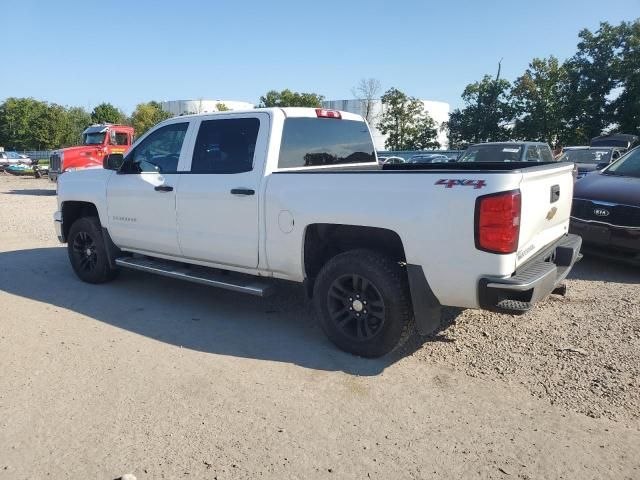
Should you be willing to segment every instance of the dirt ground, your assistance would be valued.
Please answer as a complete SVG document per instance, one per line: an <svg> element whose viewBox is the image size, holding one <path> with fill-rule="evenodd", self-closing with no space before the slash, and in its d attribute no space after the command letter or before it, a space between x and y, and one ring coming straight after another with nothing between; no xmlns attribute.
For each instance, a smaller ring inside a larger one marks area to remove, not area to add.
<svg viewBox="0 0 640 480"><path fill-rule="evenodd" d="M52 223L56 191L48 181L0 175L0 479L113 479L130 472L140 479L346 478L401 479L451 478L540 479L640 479L640 270L586 258L573 271L567 297L551 297L523 318L447 308L442 330L430 339L414 339L401 355L375 360L360 359L336 350L317 328L300 288L283 285L276 297L262 299L127 271L113 283L97 286L81 283L69 268L65 249L56 241Z"/></svg>

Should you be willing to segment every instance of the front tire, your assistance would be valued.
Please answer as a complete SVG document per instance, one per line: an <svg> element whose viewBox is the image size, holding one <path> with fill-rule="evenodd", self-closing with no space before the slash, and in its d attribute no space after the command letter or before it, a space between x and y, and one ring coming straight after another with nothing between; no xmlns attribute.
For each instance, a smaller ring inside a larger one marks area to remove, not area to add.
<svg viewBox="0 0 640 480"><path fill-rule="evenodd" d="M344 351L364 357L374 358L384 355L401 346L406 340L412 330L413 314L406 275L401 266L388 257L371 250L352 250L337 255L327 262L318 275L314 288L314 302L319 323L325 333L334 344Z"/></svg>
<svg viewBox="0 0 640 480"><path fill-rule="evenodd" d="M68 237L68 254L73 270L80 279L85 282L95 284L104 283L114 279L119 272L117 269L112 269L109 264L108 256L101 229L100 220L96 217L82 217L75 221L71 226Z"/></svg>

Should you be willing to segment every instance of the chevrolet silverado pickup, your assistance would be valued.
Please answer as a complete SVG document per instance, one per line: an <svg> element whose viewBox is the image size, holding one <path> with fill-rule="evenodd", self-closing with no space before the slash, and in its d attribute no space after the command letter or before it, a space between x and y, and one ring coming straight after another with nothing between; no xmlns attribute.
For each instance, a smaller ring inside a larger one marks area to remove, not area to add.
<svg viewBox="0 0 640 480"><path fill-rule="evenodd" d="M59 240L66 243L71 266L81 280L96 284L114 279L121 269L132 269L261 296L273 291L275 278L301 283L314 303L320 327L339 348L364 357L380 357L400 345L414 329L424 335L439 328L441 307L481 308L511 314L523 313L552 293L564 292L564 279L580 256L581 237L568 234L573 187L572 164L518 162L379 165L367 123L359 116L346 112L309 108L273 108L178 117L162 122L139 139L126 154L110 154L104 161L104 169L75 170L60 177L58 185L58 211L53 215Z"/></svg>

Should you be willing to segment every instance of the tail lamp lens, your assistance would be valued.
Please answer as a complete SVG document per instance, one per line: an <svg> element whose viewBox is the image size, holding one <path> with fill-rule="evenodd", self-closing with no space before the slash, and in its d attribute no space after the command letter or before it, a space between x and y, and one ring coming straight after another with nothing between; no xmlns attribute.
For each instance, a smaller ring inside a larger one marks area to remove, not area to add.
<svg viewBox="0 0 640 480"><path fill-rule="evenodd" d="M318 118L330 118L341 119L341 115L340 111L318 108L315 110Z"/></svg>
<svg viewBox="0 0 640 480"><path fill-rule="evenodd" d="M476 247L481 250L487 251L492 253L509 254L517 251L520 228L521 212L521 191L511 191L479 197L476 202L476 216L475 235Z"/></svg>

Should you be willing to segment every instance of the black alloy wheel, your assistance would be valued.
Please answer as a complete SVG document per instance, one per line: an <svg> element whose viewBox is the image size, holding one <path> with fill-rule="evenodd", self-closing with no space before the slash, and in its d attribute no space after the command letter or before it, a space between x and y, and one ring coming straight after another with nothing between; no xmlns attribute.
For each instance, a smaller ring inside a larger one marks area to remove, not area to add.
<svg viewBox="0 0 640 480"><path fill-rule="evenodd" d="M383 298L376 286L364 276L355 274L341 276L333 281L329 290L327 299L329 314L336 327L347 337L356 341L366 341L371 339L380 332L385 322L385 306Z"/></svg>

